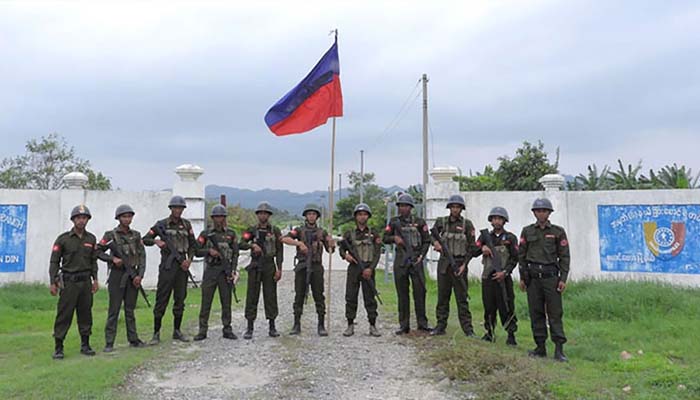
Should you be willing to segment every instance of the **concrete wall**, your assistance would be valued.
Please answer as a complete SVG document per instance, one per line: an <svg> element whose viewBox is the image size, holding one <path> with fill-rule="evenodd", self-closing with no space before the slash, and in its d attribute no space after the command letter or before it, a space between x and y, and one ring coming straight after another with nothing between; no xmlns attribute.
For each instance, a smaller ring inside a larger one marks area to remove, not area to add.
<svg viewBox="0 0 700 400"><path fill-rule="evenodd" d="M472 220L477 230L491 227L486 218L493 206L503 206L509 211L510 221L505 228L519 236L522 227L534 222L534 218L530 210L533 200L539 197L547 197L552 201L555 211L551 217L552 223L565 227L569 239L571 255L571 266L570 279L575 280L587 278L647 280L663 281L681 285L700 286L700 275L691 274L640 273L601 271L598 231L598 205L613 204L700 204L700 190L645 190L623 191L560 191L555 188L533 192L461 192L468 206L463 215ZM437 217L447 215L446 202L449 196L459 192L458 184L451 179L456 173L456 169L448 168L435 168L431 175L432 179L427 189L427 212L428 222L431 226ZM479 276L482 270L480 258L469 263L470 275ZM432 251L429 255L429 267L431 275L435 276L435 260L438 255Z"/></svg>
<svg viewBox="0 0 700 400"><path fill-rule="evenodd" d="M0 272L0 284L11 282L31 282L48 283L48 268L52 245L59 234L71 229L70 212L75 205L84 204L90 209L92 216L86 229L96 235L98 242L105 231L113 229L117 224L113 214L119 204L129 204L137 211L131 227L145 234L156 221L169 215L168 203L173 193L184 196L189 204L184 216L192 221L196 236L204 228L204 186L195 179L204 172L197 166L184 165L177 168L175 172L178 176L172 191L155 191L134 192L117 190L113 191L88 191L75 184L69 189L52 191L46 190L20 190L0 189L0 204L28 204L25 271L21 272ZM159 261L159 250L155 247L147 247L147 270L144 285L148 287L154 287L157 281L157 273ZM108 274L105 262L98 261L100 284L104 283ZM202 262L194 262L193 269L195 275L201 277Z"/></svg>

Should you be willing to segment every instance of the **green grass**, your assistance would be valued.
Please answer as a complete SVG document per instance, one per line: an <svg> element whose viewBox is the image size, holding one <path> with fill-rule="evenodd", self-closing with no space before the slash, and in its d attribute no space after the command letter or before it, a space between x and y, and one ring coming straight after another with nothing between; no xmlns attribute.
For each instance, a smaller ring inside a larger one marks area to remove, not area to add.
<svg viewBox="0 0 700 400"><path fill-rule="evenodd" d="M0 391L3 399L14 398L112 398L119 397L118 389L128 373L147 360L161 357L173 349L169 344L172 327L172 300L164 318L160 346L133 349L128 347L122 310L117 332L116 352L109 354L103 353L104 341L104 327L107 315L108 295L105 287L101 287L94 299L91 344L97 355L91 358L79 354L80 341L75 317L65 341L65 360L55 361L50 358L55 344L52 336L57 298L50 295L47 286L14 284L0 287ZM196 333L196 325L201 299L199 290L190 288L188 292L184 321L188 335ZM137 328L140 338L145 341L151 340L153 326L153 310L147 307L140 296L136 312ZM210 322L215 324L219 317L218 296L215 296ZM155 292L148 291L149 302L155 304ZM244 292L245 278L237 289L239 296ZM240 303L234 303L233 307L242 307Z"/></svg>
<svg viewBox="0 0 700 400"><path fill-rule="evenodd" d="M519 346L514 349L505 347L505 332L499 327L496 345L464 337L457 322L455 304L452 300L448 335L436 338L416 337L415 341L426 363L439 367L452 379L465 383L477 393L487 398L522 399L551 398L563 399L618 398L641 399L700 399L700 381L696 378L700 366L700 349L697 333L700 329L700 290L643 282L584 281L570 284L564 296L564 324L569 342L564 348L571 362L562 364L552 361L553 347L549 342L549 360L536 360L526 357L526 350L534 347L527 310L526 295L518 290L516 294L516 310L519 321L517 335ZM483 312L480 281L474 280L469 283L470 308L477 335L483 334ZM381 271L378 276L378 287L385 302L384 313L396 315L396 303L393 282L384 285ZM437 293L436 282L428 281L428 316L433 323ZM622 361L621 351L632 353L632 359ZM628 392L622 391L625 386L631 387Z"/></svg>

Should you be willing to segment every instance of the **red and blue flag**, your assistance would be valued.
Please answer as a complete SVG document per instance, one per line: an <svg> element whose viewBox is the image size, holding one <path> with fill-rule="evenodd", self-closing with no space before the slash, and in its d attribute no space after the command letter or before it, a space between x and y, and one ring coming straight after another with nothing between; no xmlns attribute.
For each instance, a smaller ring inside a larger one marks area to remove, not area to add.
<svg viewBox="0 0 700 400"><path fill-rule="evenodd" d="M271 107L266 114L264 119L268 127L275 135L280 136L303 133L326 123L329 118L343 116L343 107L342 94L339 73L340 75L337 39L331 47L305 78Z"/></svg>

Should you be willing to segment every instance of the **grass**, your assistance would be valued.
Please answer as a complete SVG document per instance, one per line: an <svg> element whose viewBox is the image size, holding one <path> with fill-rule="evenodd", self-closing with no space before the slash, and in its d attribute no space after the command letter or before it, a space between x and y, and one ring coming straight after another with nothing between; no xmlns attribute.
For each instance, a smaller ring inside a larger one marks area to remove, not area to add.
<svg viewBox="0 0 700 400"><path fill-rule="evenodd" d="M518 340L520 345L514 349L505 346L505 332L499 327L497 344L467 338L462 334L457 321L455 304L452 300L448 335L436 338L416 337L415 341L426 362L439 368L450 378L467 384L478 394L486 398L521 399L553 398L562 399L618 398L641 399L700 399L700 383L697 379L697 372L700 368L700 348L696 334L699 330L700 290L643 282L584 281L570 284L564 296L564 324L568 339L565 349L570 362L565 365L552 361L553 347L549 342L549 360L537 360L526 357L526 350L534 347L527 311L526 295L518 290L516 294L516 310L519 321ZM483 333L483 312L480 281L474 280L469 283L470 309L477 334ZM385 285L381 272L378 276L378 287L385 302L384 313L396 315L395 292L392 281ZM437 293L436 282L428 281L428 317L433 323ZM633 356L625 361L620 356L624 350Z"/></svg>
<svg viewBox="0 0 700 400"><path fill-rule="evenodd" d="M80 341L75 317L65 341L65 360L57 361L50 359L55 344L52 336L57 298L51 296L46 286L38 285L12 284L0 287L0 391L3 399L14 398L63 398L68 399L91 398L119 398L118 388L125 383L125 378L129 372L150 359L161 357L173 349L169 344L172 325L171 301L163 321L160 346L133 349L128 347L123 312L120 316L114 353L106 354L101 351L104 346L104 327L107 315L108 297L107 288L102 286L94 298L91 344L98 354L92 358L79 354ZM196 325L201 299L199 290L189 288L183 323L188 334L196 334ZM140 338L145 341L151 340L153 326L153 310L147 307L140 296L136 311L137 328ZM220 306L216 294L210 318L210 325L218 322ZM244 292L246 274L242 274L242 280L237 289L239 296ZM148 291L149 302L155 304L155 292ZM232 307L242 307L241 303L234 303Z"/></svg>
<svg viewBox="0 0 700 400"><path fill-rule="evenodd" d="M519 321L518 347L510 348L504 345L505 332L499 327L496 345L464 337L457 323L454 299L451 308L448 335L440 337L415 336L413 340L424 362L441 370L449 377L483 398L526 399L554 398L561 399L700 399L700 382L696 379L700 366L700 348L696 334L699 330L700 290L643 282L586 282L570 283L564 298L565 328L569 341L565 349L571 361L567 365L551 361L552 347L549 343L550 360L536 360L526 357L526 350L533 347L525 294L518 291L516 295L516 310ZM141 349L128 349L122 317L118 329L117 352L107 355L100 351L104 345L103 330L107 312L107 292L102 288L94 298L92 346L99 352L94 358L79 355L79 339L74 321L66 341L66 360L51 361L53 346L52 330L56 301L43 285L7 285L0 288L0 392L4 398L117 398L127 374L150 359L160 359L174 348L168 345L172 319L169 309L163 321L163 345ZM382 272L378 271L377 282L384 304L381 313L392 320L396 319L396 297L392 279L385 284ZM480 281L471 281L469 287L471 312L477 334L483 333ZM200 301L200 290L189 289L185 321L188 333L195 333ZM149 340L152 328L152 312L139 300L137 311L137 326L142 340ZM435 282L428 280L428 316L433 323L437 295ZM219 317L216 296L212 313L212 324ZM237 290L243 302L245 283L244 278ZM628 351L632 357L624 361L620 356L622 351ZM149 299L154 302L154 293L149 291Z"/></svg>

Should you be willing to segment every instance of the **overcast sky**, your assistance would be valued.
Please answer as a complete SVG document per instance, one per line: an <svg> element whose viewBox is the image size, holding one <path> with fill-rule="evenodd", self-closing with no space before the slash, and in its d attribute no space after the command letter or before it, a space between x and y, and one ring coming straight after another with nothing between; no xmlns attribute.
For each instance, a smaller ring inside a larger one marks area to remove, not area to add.
<svg viewBox="0 0 700 400"><path fill-rule="evenodd" d="M44 3L0 2L0 158L23 153L26 140L58 131L118 187L131 190L168 188L176 178L172 169L182 163L195 163L205 168L204 183L259 189L268 187L304 191L327 188L329 177L330 123L306 134L277 138L269 132L262 118L269 107L303 78L332 43L329 30L339 28L339 50L345 116L337 121L337 173L359 169L359 150L365 148L366 171L376 172L379 185L406 185L421 182L421 115L417 84L422 72L429 75L430 124L432 132L431 164L478 171L501 155L510 154L524 141L542 140L552 155L557 146L561 149L560 172L576 175L590 163L615 164L618 157L631 164L641 159L647 169L675 162L700 170L700 3L692 1L589 1L329 2L184 2ZM393 129L386 130L408 98L408 108Z"/></svg>

